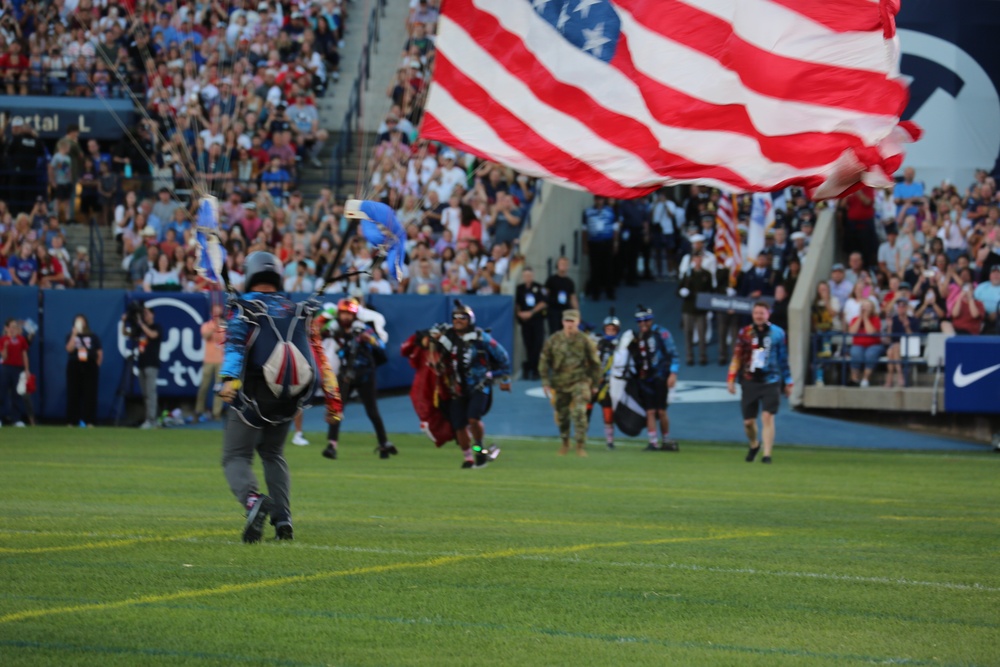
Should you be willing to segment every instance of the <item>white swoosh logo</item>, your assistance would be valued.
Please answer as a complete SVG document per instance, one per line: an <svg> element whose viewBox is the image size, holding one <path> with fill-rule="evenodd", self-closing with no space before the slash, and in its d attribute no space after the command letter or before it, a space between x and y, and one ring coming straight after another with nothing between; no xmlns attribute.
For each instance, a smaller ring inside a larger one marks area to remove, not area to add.
<svg viewBox="0 0 1000 667"><path fill-rule="evenodd" d="M966 374L962 373L962 366L960 363L953 375L953 383L958 388L964 388L976 382L997 370L1000 369L1000 364L995 365L972 373Z"/></svg>

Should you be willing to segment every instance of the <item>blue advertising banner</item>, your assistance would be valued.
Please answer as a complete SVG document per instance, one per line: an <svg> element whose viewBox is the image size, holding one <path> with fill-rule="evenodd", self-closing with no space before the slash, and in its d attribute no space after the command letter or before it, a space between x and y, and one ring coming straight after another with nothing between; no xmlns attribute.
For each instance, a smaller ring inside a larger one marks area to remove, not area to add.
<svg viewBox="0 0 1000 667"><path fill-rule="evenodd" d="M962 192L972 182L975 169L985 169L996 174L1000 167L1000 61L996 49L996 36L1000 30L1000 3L993 0L905 0L897 18L897 32L902 53L900 67L902 74L910 80L910 102L903 116L916 122L925 130L921 141L906 147L906 165L916 167L917 178L929 188L951 178Z"/></svg>
<svg viewBox="0 0 1000 667"><path fill-rule="evenodd" d="M0 290L0 320L10 317L37 322L40 327L31 350L32 371L38 376L38 390L35 396L36 414L47 419L63 420L66 413L66 342L77 314L85 314L92 330L101 340L104 353L99 382L98 420L104 422L113 420L123 380L127 380L124 390L129 398L140 394L134 377L125 379L126 358L130 356L132 345L122 333L120 323L129 300L141 301L153 310L155 320L163 330L159 392L161 397L194 398L200 382L204 348L199 329L209 316L211 302L208 294L160 293L129 293L119 290L41 290L44 312L40 314L38 288L4 287ZM452 296L391 295L370 297L369 306L383 314L387 321L389 362L379 369L378 382L382 389L408 387L413 378L413 370L399 352L400 345L415 331L451 321ZM489 331L511 353L513 349L513 299L508 296L470 296L463 300L476 311L478 326ZM335 303L339 295L323 295L323 302ZM299 301L311 295L297 294L292 297Z"/></svg>
<svg viewBox="0 0 1000 667"><path fill-rule="evenodd" d="M471 295L462 298L463 303L473 308L477 319L476 325L485 331L489 331L491 336L507 351L509 355L513 355L514 345L514 308L513 297L500 295L482 296L475 296ZM450 300L447 306L450 314L451 304ZM512 365L515 360L511 359Z"/></svg>
<svg viewBox="0 0 1000 667"><path fill-rule="evenodd" d="M132 128L135 123L135 107L131 101L122 99L66 98L51 96L6 96L0 111L1 126L9 127L12 120L19 119L32 128L43 138L59 138L65 135L69 125L75 124L79 127L81 135L84 139L116 140L123 136L122 126Z"/></svg>
<svg viewBox="0 0 1000 667"><path fill-rule="evenodd" d="M154 312L154 320L162 329L162 337L160 358L161 365L158 383L160 397L195 397L201 378L201 370L204 357L204 345L199 328L210 316L209 294L165 293L130 293L127 298L142 302ZM117 347L122 358L130 352L131 344L120 334L117 339Z"/></svg>
<svg viewBox="0 0 1000 667"><path fill-rule="evenodd" d="M428 295L372 295L368 300L368 306L384 315L387 321L386 327L389 338L387 345L388 362L378 369L377 380L378 387L387 389L410 386L415 374L408 362L400 353L400 347L405 340L416 331L428 328L438 323L450 321L448 302L444 297Z"/></svg>
<svg viewBox="0 0 1000 667"><path fill-rule="evenodd" d="M115 402L124 367L123 356L117 351L118 325L125 303L125 293L120 290L43 290L43 301L45 314L40 347L44 355L43 373L40 378L41 415L48 419L63 420L66 414L66 368L68 357L65 347L77 313L86 317L92 331L100 338L103 351L103 362L100 368L97 413L98 422L110 421L113 417Z"/></svg>
<svg viewBox="0 0 1000 667"><path fill-rule="evenodd" d="M958 336L947 339L945 353L946 366L945 403L945 411L950 412L977 413L1000 413L1000 339L993 336Z"/></svg>

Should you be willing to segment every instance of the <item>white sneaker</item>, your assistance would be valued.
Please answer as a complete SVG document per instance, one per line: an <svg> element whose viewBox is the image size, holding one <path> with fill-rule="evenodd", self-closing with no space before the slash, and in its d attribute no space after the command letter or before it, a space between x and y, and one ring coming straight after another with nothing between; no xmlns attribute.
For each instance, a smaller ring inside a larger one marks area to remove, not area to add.
<svg viewBox="0 0 1000 667"><path fill-rule="evenodd" d="M860 387L869 387L870 384L868 379L862 379L860 382Z"/></svg>
<svg viewBox="0 0 1000 667"><path fill-rule="evenodd" d="M306 446L310 444L308 440L306 440L301 432L295 432L292 439L292 444L299 446Z"/></svg>
<svg viewBox="0 0 1000 667"><path fill-rule="evenodd" d="M14 426L18 428L23 428L27 425L22 421L18 421L14 423Z"/></svg>
<svg viewBox="0 0 1000 667"><path fill-rule="evenodd" d="M153 429L155 425L151 422L147 420L148 421L145 421L141 424L140 429L145 430Z"/></svg>

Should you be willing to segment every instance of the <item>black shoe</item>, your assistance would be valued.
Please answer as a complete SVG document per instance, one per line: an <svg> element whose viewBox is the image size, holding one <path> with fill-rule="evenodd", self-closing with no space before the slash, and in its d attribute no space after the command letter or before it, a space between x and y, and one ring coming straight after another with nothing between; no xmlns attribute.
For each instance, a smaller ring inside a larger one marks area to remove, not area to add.
<svg viewBox="0 0 1000 667"><path fill-rule="evenodd" d="M489 447L483 447L478 451L475 452L474 468L481 468L496 460L500 454L500 448L494 445L490 445Z"/></svg>
<svg viewBox="0 0 1000 667"><path fill-rule="evenodd" d="M329 459L337 459L338 455L337 449L332 445L328 445L322 452L322 456Z"/></svg>
<svg viewBox="0 0 1000 667"><path fill-rule="evenodd" d="M475 465L473 461L468 460L464 460L461 467L463 469L471 469L475 467Z"/></svg>
<svg viewBox="0 0 1000 667"><path fill-rule="evenodd" d="M686 365L690 366L694 366L695 364L694 360L693 359L689 359L686 361Z"/></svg>
<svg viewBox="0 0 1000 667"><path fill-rule="evenodd" d="M293 540L293 529L291 524L284 523L276 527L275 540Z"/></svg>
<svg viewBox="0 0 1000 667"><path fill-rule="evenodd" d="M724 366L728 364L729 363L725 358L721 358L717 361L719 366Z"/></svg>
<svg viewBox="0 0 1000 667"><path fill-rule="evenodd" d="M386 442L382 447L387 450L390 455L396 455L399 453L397 448L390 442Z"/></svg>
<svg viewBox="0 0 1000 667"><path fill-rule="evenodd" d="M760 443L755 447L748 447L748 451L744 461L748 462L753 462L755 459L761 448Z"/></svg>
<svg viewBox="0 0 1000 667"><path fill-rule="evenodd" d="M390 456L390 451L386 446L379 445L375 450L378 454L380 459L388 459Z"/></svg>
<svg viewBox="0 0 1000 667"><path fill-rule="evenodd" d="M477 468L485 467L490 461L488 450L482 447L474 451L474 467Z"/></svg>
<svg viewBox="0 0 1000 667"><path fill-rule="evenodd" d="M661 451L668 451L675 452L679 451L679 444L677 441L670 439L666 439L661 442Z"/></svg>
<svg viewBox="0 0 1000 667"><path fill-rule="evenodd" d="M650 443L641 451L660 451L660 447L652 443Z"/></svg>
<svg viewBox="0 0 1000 667"><path fill-rule="evenodd" d="M255 543L260 541L262 536L264 523L268 519L271 508L273 504L272 500L266 495L258 495L254 500L248 512L242 538L243 542L248 543Z"/></svg>
<svg viewBox="0 0 1000 667"><path fill-rule="evenodd" d="M612 451L616 449L615 446L614 442L607 442L606 445L608 450L612 450Z"/></svg>
<svg viewBox="0 0 1000 667"><path fill-rule="evenodd" d="M703 366L707 366L709 362L708 363L708 359L703 359L700 361L700 365Z"/></svg>
<svg viewBox="0 0 1000 667"><path fill-rule="evenodd" d="M762 463L765 464L771 464L773 459L769 456L765 456L763 457L762 458Z"/></svg>

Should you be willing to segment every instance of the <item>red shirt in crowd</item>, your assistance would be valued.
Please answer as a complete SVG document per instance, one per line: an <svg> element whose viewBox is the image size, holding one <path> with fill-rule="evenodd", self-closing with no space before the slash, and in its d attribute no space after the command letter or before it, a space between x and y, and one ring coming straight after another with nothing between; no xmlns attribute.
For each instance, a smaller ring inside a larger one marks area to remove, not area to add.
<svg viewBox="0 0 1000 667"><path fill-rule="evenodd" d="M875 198L875 192L873 188L868 186L864 186L847 197L847 219L851 221L856 221L860 222L873 220L875 216L875 210L874 206ZM868 203L863 202L863 197L867 199Z"/></svg>
<svg viewBox="0 0 1000 667"><path fill-rule="evenodd" d="M853 344L862 347L867 347L881 344L881 337L878 333L871 335L864 333L864 323L862 323L857 333L853 334ZM881 320L877 317L874 316L867 318L877 333L881 330ZM860 316L854 318L848 325L853 327L854 323L861 319Z"/></svg>
<svg viewBox="0 0 1000 667"><path fill-rule="evenodd" d="M28 347L28 343L26 339L20 335L12 337L6 335L0 338L0 357L4 366L20 368L25 368L25 360Z"/></svg>
<svg viewBox="0 0 1000 667"><path fill-rule="evenodd" d="M14 73L27 70L28 66L28 60L24 55L20 54L15 55L8 53L0 56L0 71L8 71Z"/></svg>

